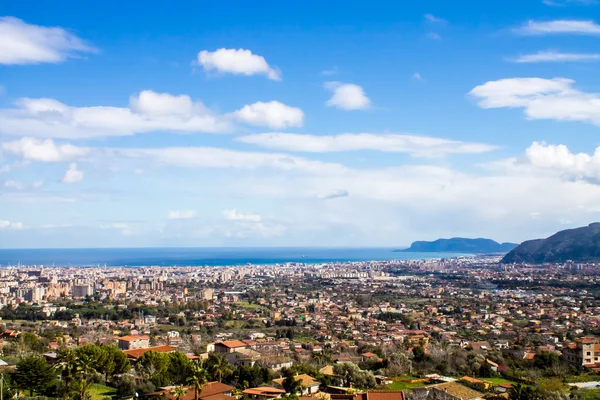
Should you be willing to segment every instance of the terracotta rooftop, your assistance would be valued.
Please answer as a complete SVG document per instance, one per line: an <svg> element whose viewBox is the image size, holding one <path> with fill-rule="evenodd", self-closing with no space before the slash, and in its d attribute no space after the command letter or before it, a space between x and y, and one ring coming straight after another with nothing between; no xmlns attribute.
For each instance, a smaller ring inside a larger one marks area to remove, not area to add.
<svg viewBox="0 0 600 400"><path fill-rule="evenodd" d="M128 357L136 360L144 355L147 351L153 351L161 353L165 353L172 352L176 350L176 348L171 346L166 345L157 346L147 348L143 348L128 350L123 351Z"/></svg>
<svg viewBox="0 0 600 400"><path fill-rule="evenodd" d="M230 341L226 341L215 343L215 347L217 345L222 345L226 347L231 348L246 347L247 345L243 342L239 340L228 340Z"/></svg>

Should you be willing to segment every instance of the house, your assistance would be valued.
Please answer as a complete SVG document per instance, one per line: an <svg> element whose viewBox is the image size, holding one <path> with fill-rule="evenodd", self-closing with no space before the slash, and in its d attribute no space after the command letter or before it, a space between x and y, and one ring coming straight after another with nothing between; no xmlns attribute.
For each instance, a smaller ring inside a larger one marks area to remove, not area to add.
<svg viewBox="0 0 600 400"><path fill-rule="evenodd" d="M593 366L598 363L600 363L600 342L598 339L590 337L584 337L576 340L575 344L570 345L562 351L562 356L565 361L574 366Z"/></svg>
<svg viewBox="0 0 600 400"><path fill-rule="evenodd" d="M446 383L431 385L413 389L413 393L419 396L418 399L429 400L483 400L484 394L478 391L472 389L457 382L448 382Z"/></svg>
<svg viewBox="0 0 600 400"><path fill-rule="evenodd" d="M246 349L247 345L241 341L237 340L229 340L227 341L218 342L214 344L214 352L222 354L231 353L237 350Z"/></svg>
<svg viewBox="0 0 600 400"><path fill-rule="evenodd" d="M149 336L141 335L132 335L128 336L118 337L118 345L119 349L124 350L131 350L136 349L145 348L149 347Z"/></svg>
<svg viewBox="0 0 600 400"><path fill-rule="evenodd" d="M225 353L225 358L233 365L240 365L252 367L256 364L255 363L261 359L261 354L253 350L244 348L237 348L234 352Z"/></svg>
<svg viewBox="0 0 600 400"><path fill-rule="evenodd" d="M491 382L467 376L463 376L460 380L461 382L466 384L468 386L473 388L477 390L484 391L490 390L492 388L492 384Z"/></svg>
<svg viewBox="0 0 600 400"><path fill-rule="evenodd" d="M300 374L302 375L297 375L293 378L297 381L300 381L302 389L302 395L312 395L319 392L320 382L316 380L310 376L306 374ZM280 378L278 379L274 379L273 382L278 388L283 388L283 383L286 378Z"/></svg>
<svg viewBox="0 0 600 400"><path fill-rule="evenodd" d="M405 400L405 396L403 391L369 391L365 393L353 394L334 394L330 395L331 400Z"/></svg>
<svg viewBox="0 0 600 400"><path fill-rule="evenodd" d="M255 388L249 388L243 391L244 395L249 397L252 399L270 399L279 398L287 392L283 389L279 389L271 387L257 387Z"/></svg>
<svg viewBox="0 0 600 400"><path fill-rule="evenodd" d="M232 391L235 387L218 382L210 382L205 384L198 395L198 399L203 400L236 400L232 395ZM177 398L170 392L176 387L174 386L173 386L159 388L162 389L150 395L155 396L169 400L174 400ZM178 400L191 400L195 399L194 389L188 386L186 394Z"/></svg>
<svg viewBox="0 0 600 400"><path fill-rule="evenodd" d="M486 341L482 341L480 342L471 342L467 347L467 349L471 350L476 353L485 355L488 351L492 350L494 348Z"/></svg>
<svg viewBox="0 0 600 400"><path fill-rule="evenodd" d="M165 345L143 348L128 350L123 351L131 362L135 362L138 358L142 357L145 353L149 351L153 351L161 353L169 353L177 350L176 348L171 346Z"/></svg>

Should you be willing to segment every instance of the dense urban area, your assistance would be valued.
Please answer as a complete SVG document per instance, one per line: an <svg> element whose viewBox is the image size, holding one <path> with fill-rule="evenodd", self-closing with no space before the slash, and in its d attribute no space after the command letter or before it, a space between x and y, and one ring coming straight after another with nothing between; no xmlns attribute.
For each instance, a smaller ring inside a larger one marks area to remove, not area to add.
<svg viewBox="0 0 600 400"><path fill-rule="evenodd" d="M142 398L219 400L284 398L293 399L309 397L322 400L486 399L600 399L600 340L600 267L593 264L501 265L498 256L408 261L359 262L312 265L298 263L270 266L202 267L79 268L31 266L6 267L0 272L2 397L75 399Z"/></svg>

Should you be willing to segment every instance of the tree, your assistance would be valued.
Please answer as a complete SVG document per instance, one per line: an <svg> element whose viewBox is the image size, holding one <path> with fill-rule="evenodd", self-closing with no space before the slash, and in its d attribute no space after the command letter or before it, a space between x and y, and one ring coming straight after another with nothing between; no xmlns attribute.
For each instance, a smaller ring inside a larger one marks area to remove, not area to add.
<svg viewBox="0 0 600 400"><path fill-rule="evenodd" d="M291 370L287 370L285 373L285 378L282 384L283 387L286 392L292 395L294 395L299 392L302 393L302 385L301 381L296 378Z"/></svg>
<svg viewBox="0 0 600 400"><path fill-rule="evenodd" d="M201 366L200 362L193 362L191 368L191 374L187 379L187 383L193 388L194 392L194 400L198 400L198 396L204 386L207 382L207 375L205 370Z"/></svg>
<svg viewBox="0 0 600 400"><path fill-rule="evenodd" d="M170 383L168 374L169 362L170 360L168 354L164 353L160 353L151 350L144 353L144 355L138 359L135 365L135 369L140 375L144 379L152 382L157 387L166 386Z"/></svg>
<svg viewBox="0 0 600 400"><path fill-rule="evenodd" d="M521 384L522 383L518 383L513 385L509 392L509 400L543 400L539 395L535 389L535 388Z"/></svg>
<svg viewBox="0 0 600 400"><path fill-rule="evenodd" d="M220 355L215 353L211 353L206 363L207 368L213 379L218 379L219 382L221 382L223 377L227 376L233 372L231 365L227 359Z"/></svg>
<svg viewBox="0 0 600 400"><path fill-rule="evenodd" d="M84 399L90 379L97 373L95 368L101 360L101 352L94 350L88 351L82 351L81 353L77 353L77 358L75 364L75 369L76 373L79 378L79 393L80 399Z"/></svg>
<svg viewBox="0 0 600 400"><path fill-rule="evenodd" d="M365 389L371 389L376 387L377 385L375 377L371 371L365 371L360 369L359 367L352 363L337 363L333 368L335 375L342 377L344 377L347 386L353 385L358 388Z"/></svg>
<svg viewBox="0 0 600 400"><path fill-rule="evenodd" d="M168 354L169 360L168 373L171 383L176 385L180 385L186 382L191 373L191 362L189 358L184 354L180 352L172 352Z"/></svg>
<svg viewBox="0 0 600 400"><path fill-rule="evenodd" d="M103 358L105 362L97 368L98 372L105 375L105 381L107 381L109 376L112 377L126 373L131 369L131 365L125 353L113 345L114 346L100 346L104 354Z"/></svg>
<svg viewBox="0 0 600 400"><path fill-rule="evenodd" d="M55 388L57 383L57 374L54 368L47 363L44 357L39 357L31 356L21 360L17 363L16 370L12 375L12 379L18 389L24 390L28 389L37 394L45 396L49 396L53 394Z"/></svg>
<svg viewBox="0 0 600 400"><path fill-rule="evenodd" d="M185 387L181 386L176 386L178 387L173 388L170 392L171 395L175 396L176 400L180 400L181 398L187 394L187 390Z"/></svg>

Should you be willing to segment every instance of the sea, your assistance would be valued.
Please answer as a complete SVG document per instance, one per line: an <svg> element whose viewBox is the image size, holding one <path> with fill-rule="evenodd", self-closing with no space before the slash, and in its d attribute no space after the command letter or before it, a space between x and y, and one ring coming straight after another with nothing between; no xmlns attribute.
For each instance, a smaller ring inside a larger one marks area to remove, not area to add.
<svg viewBox="0 0 600 400"><path fill-rule="evenodd" d="M291 262L313 264L344 262L397 260L411 260L468 256L467 254L394 252L394 248L305 248L301 247L285 248L232 248L221 247L217 248L102 248L80 249L0 249L0 266L32 265L85 267L102 266L138 267L143 266L219 266L268 265L283 264Z"/></svg>

